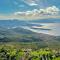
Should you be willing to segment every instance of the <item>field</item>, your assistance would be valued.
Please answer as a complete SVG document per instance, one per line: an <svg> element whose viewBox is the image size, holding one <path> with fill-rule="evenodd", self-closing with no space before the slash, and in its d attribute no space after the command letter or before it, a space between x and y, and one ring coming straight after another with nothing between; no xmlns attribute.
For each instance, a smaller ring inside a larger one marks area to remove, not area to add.
<svg viewBox="0 0 60 60"><path fill-rule="evenodd" d="M60 49L58 48L47 48L49 47L44 48L44 47L42 48L38 48L35 44L35 47L33 43L33 45L27 44L25 43L24 45L23 43L19 44L15 43L17 44L13 43L0 43L0 60L60 60Z"/></svg>

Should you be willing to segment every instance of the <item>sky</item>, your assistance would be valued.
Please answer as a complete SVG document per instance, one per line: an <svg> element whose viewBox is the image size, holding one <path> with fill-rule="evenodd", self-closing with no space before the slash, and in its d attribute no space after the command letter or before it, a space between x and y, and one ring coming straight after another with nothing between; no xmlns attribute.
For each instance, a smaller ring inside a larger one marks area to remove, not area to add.
<svg viewBox="0 0 60 60"><path fill-rule="evenodd" d="M0 0L0 19L22 19L29 20L32 19L30 20L39 19L54 18L60 18L60 0Z"/></svg>

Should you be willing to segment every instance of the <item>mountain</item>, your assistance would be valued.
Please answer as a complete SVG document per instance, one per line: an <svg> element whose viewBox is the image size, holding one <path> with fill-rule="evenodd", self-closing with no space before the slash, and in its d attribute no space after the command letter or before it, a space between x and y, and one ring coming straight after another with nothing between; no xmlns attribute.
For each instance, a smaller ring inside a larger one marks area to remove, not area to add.
<svg viewBox="0 0 60 60"><path fill-rule="evenodd" d="M43 19L39 20L34 20L30 22L35 22L38 23L36 22L45 23L60 23L60 19Z"/></svg>
<svg viewBox="0 0 60 60"><path fill-rule="evenodd" d="M26 24L25 21L20 20L22 21L16 20L0 20L0 26L5 27L11 27L16 26L25 25Z"/></svg>
<svg viewBox="0 0 60 60"><path fill-rule="evenodd" d="M47 19L35 20L29 20L25 21L23 20L19 20L13 19L15 20L0 20L0 26L4 27L8 27L19 26L25 26L30 24L31 23L59 23L60 21L60 19Z"/></svg>
<svg viewBox="0 0 60 60"><path fill-rule="evenodd" d="M0 42L27 42L31 43L32 42L36 42L38 44L36 45L43 46L52 46L50 47L55 46L60 46L60 36L54 36L46 34L40 33L36 33L26 29L19 27L12 28L8 29L9 28L0 27Z"/></svg>
<svg viewBox="0 0 60 60"><path fill-rule="evenodd" d="M31 43L36 43L39 47L44 46L46 47L47 46L51 47L50 46L52 47L57 46L55 47L60 46L60 36L51 35L42 33L37 33L27 29L25 29L22 27L29 26L27 27L36 26L40 26L40 27L43 25L39 24L30 24L32 23L36 23L34 22L38 23L37 22L41 23L39 22L48 23L49 22L50 24L53 20L53 22L57 21L58 23L59 19L58 20L56 19L57 20L52 19L48 19L46 20L39 20L29 21L15 20L0 20L0 42L22 42L26 43L24 42ZM44 21L45 22L43 22L43 21Z"/></svg>

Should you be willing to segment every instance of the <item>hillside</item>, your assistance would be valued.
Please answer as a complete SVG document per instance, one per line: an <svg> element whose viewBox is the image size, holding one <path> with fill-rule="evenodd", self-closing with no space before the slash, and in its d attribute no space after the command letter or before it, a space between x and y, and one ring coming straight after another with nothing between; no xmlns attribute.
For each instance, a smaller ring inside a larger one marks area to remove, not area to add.
<svg viewBox="0 0 60 60"><path fill-rule="evenodd" d="M19 43L24 42L28 43L27 42L29 43L33 43L33 42L38 44L36 45L43 46L59 46L60 44L60 37L58 36L54 36L46 34L40 33L35 33L29 30L21 28L22 27L17 28L19 27L13 28L8 29L0 27L0 42L21 42Z"/></svg>

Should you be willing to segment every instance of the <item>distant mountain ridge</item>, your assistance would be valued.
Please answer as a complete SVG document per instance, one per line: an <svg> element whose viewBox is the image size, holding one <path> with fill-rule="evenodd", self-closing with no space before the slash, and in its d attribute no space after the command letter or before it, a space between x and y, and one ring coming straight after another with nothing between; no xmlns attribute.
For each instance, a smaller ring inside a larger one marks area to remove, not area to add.
<svg viewBox="0 0 60 60"><path fill-rule="evenodd" d="M31 22L35 22L38 23L36 22L43 23L59 23L60 21L60 19L46 19L34 20L26 20L28 21L24 20L18 20L15 19L11 20L0 20L0 26L8 26L6 27L11 26L9 27L15 26L26 25L30 23Z"/></svg>
<svg viewBox="0 0 60 60"><path fill-rule="evenodd" d="M60 19L55 18L57 19L50 18L52 19L47 19L35 20L34 20L30 22L35 22L46 23L60 23Z"/></svg>

